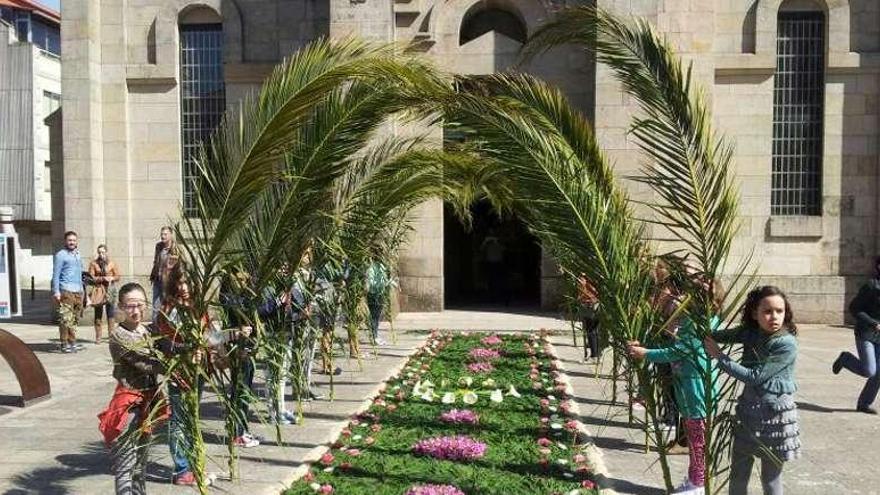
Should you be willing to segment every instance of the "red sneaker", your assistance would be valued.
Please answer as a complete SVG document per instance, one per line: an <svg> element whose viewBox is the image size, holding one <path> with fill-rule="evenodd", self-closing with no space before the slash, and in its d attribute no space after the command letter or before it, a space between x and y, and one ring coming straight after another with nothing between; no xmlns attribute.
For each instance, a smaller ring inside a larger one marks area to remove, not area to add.
<svg viewBox="0 0 880 495"><path fill-rule="evenodd" d="M196 480L193 473L191 471L187 471L175 476L173 479L173 484L176 485L192 486L196 485Z"/></svg>

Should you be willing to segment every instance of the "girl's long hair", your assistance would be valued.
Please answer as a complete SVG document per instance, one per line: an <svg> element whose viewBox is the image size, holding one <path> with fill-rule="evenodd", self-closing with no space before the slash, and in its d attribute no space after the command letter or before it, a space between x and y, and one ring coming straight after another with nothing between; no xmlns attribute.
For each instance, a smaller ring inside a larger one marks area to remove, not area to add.
<svg viewBox="0 0 880 495"><path fill-rule="evenodd" d="M748 293L743 309L742 320L743 326L751 328L761 328L753 315L764 298L774 296L779 296L783 299L785 308L785 315L783 323L783 327L792 335L797 336L798 330L794 320L793 312L788 297L778 287L769 285L756 288Z"/></svg>

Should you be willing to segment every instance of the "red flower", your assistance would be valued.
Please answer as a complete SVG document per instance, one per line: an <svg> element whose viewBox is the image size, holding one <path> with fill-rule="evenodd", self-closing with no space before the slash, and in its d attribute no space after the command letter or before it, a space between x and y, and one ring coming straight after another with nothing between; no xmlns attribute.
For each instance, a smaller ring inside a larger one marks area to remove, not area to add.
<svg viewBox="0 0 880 495"><path fill-rule="evenodd" d="M544 437L542 437L537 440L538 445L544 447L549 447L552 443L550 440Z"/></svg>
<svg viewBox="0 0 880 495"><path fill-rule="evenodd" d="M581 484L583 488L591 489L595 489L596 487L595 483L593 481L589 480L583 480Z"/></svg>
<svg viewBox="0 0 880 495"><path fill-rule="evenodd" d="M326 466L332 465L333 461L334 463L335 458L330 452L323 454L320 459L321 464L325 465Z"/></svg>
<svg viewBox="0 0 880 495"><path fill-rule="evenodd" d="M310 471L309 471L303 476L303 480L306 482L312 482L315 478L314 474Z"/></svg>

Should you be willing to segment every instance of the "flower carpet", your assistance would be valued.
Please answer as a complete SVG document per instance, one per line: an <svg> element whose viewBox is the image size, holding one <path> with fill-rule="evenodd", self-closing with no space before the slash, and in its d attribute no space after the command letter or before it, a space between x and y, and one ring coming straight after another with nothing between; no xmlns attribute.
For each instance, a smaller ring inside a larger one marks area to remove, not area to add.
<svg viewBox="0 0 880 495"><path fill-rule="evenodd" d="M434 332L409 360L398 375L388 380L367 410L353 418L329 450L284 494L405 495L436 495L529 494L592 495L598 493L592 477L592 469L578 431L580 424L573 418L565 384L544 337L532 335L457 334Z"/></svg>

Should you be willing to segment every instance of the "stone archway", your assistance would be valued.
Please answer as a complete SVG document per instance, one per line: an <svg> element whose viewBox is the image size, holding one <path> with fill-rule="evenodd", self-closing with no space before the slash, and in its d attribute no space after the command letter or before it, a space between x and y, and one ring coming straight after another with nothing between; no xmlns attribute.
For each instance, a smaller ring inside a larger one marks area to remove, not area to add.
<svg viewBox="0 0 880 495"><path fill-rule="evenodd" d="M26 407L51 396L51 391L48 377L42 364L32 350L16 336L7 331L0 329L0 354L12 369L21 388L21 397L18 406Z"/></svg>

